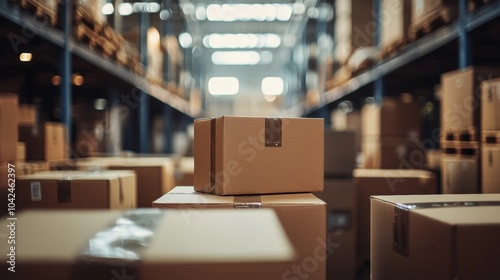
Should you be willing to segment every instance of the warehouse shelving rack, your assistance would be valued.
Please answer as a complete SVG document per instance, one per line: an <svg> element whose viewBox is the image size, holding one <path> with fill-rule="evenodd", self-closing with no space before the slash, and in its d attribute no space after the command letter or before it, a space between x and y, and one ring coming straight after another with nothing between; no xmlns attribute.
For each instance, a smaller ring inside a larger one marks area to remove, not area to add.
<svg viewBox="0 0 500 280"><path fill-rule="evenodd" d="M61 82L60 87L60 93L61 119L67 128L69 143L71 143L72 127L71 113L72 95L71 77L72 69L72 56L75 55L94 66L98 70L109 74L133 88L137 89L144 94L143 99L139 104L139 110L137 124L140 133L134 136L138 138L138 152L150 152L150 134L148 122L150 116L148 101L149 95L164 104L164 116L171 119L173 111L177 110L183 115L183 119L192 119L202 114L201 109L192 107L188 101L158 85L152 84L143 76L137 74L111 61L72 37L72 10L73 1L62 1L59 10L60 29L54 27L47 23L43 24L32 15L28 14L18 6L5 0L0 2L0 17L8 20L22 28L23 32L26 30L48 41L56 48L61 48L60 71ZM167 142L171 143L173 131L173 125L166 122L164 134ZM143 32L149 27L148 14L141 17L140 25ZM140 52L146 52L146 39L143 35L140 42ZM146 64L147 55L142 53L142 63Z"/></svg>
<svg viewBox="0 0 500 280"><path fill-rule="evenodd" d="M373 96L376 103L380 102L386 94L386 89L392 85L386 79L397 72L398 77L410 80L419 74L429 77L428 72L432 70L419 65L420 60L430 55L434 52L447 50L456 40L458 54L456 58L454 68L463 68L472 64L473 57L472 52L474 45L470 36L471 32L479 29L494 20L500 17L500 1L493 1L471 12L467 11L468 0L459 0L459 15L458 20L440 28L407 45L400 53L382 60L365 72L352 78L344 85L328 90L322 95L319 103L315 106L308 106L304 103L296 104L287 111L291 114L314 117L320 117L329 118L329 111L340 101L356 96ZM374 0L373 5L376 17L380 18L381 0ZM380 43L380 28L381 20L377 20L378 25L375 34L375 42ZM421 71L407 71L410 66L415 67L421 66ZM439 81L439 72L432 74L435 80ZM412 86L417 86L418 82L410 85L405 89L410 91Z"/></svg>

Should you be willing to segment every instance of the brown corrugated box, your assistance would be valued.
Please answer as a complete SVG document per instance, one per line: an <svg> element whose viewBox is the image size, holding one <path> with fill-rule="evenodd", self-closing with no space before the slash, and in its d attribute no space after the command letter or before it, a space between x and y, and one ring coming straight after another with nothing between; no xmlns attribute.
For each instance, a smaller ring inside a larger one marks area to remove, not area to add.
<svg viewBox="0 0 500 280"><path fill-rule="evenodd" d="M363 106L361 112L362 137L369 136L394 137L403 137L413 139L418 139L420 135L421 125L420 109L418 103L413 101L396 98L385 98L381 106L374 104L368 104Z"/></svg>
<svg viewBox="0 0 500 280"><path fill-rule="evenodd" d="M356 183L357 193L358 218L357 225L358 229L357 244L358 260L362 263L368 259L370 254L370 196L375 195L398 195L421 194L434 194L438 192L438 189L435 176L432 172L420 170L409 170L395 169L391 170L375 169L355 169L354 174Z"/></svg>
<svg viewBox="0 0 500 280"><path fill-rule="evenodd" d="M364 159L363 166L364 168L387 169L417 169L423 167L426 161L426 153L420 145L418 140L410 140L406 138L400 137L382 138L378 136L364 136L362 142L362 150Z"/></svg>
<svg viewBox="0 0 500 280"><path fill-rule="evenodd" d="M442 184L441 189L443 194L461 194L476 193L480 192L480 171L479 160L477 156L473 156L450 154L445 154L443 153L441 157L442 164L441 168L442 176Z"/></svg>
<svg viewBox="0 0 500 280"><path fill-rule="evenodd" d="M48 171L49 169L49 163L46 161L30 161L28 162L17 162L16 165L16 175L19 176L33 174L44 171Z"/></svg>
<svg viewBox="0 0 500 280"><path fill-rule="evenodd" d="M441 77L441 81L443 92L441 107L441 125L443 129L462 130L466 130L472 127L479 129L481 125L480 117L481 113L480 107L481 103L481 82L493 78L500 76L500 68L485 67L477 66L471 66L466 68L445 73Z"/></svg>
<svg viewBox="0 0 500 280"><path fill-rule="evenodd" d="M218 118L197 119L194 123L194 145L195 169L194 186L196 190L221 195L308 192L323 190L324 162L324 119L292 118L275 118L223 116Z"/></svg>
<svg viewBox="0 0 500 280"><path fill-rule="evenodd" d="M19 142L25 142L26 146L26 160L43 160L47 161L54 160L61 160L66 158L66 130L64 124L52 122L47 122L25 127L24 125L19 126Z"/></svg>
<svg viewBox="0 0 500 280"><path fill-rule="evenodd" d="M331 113L332 128L335 130L342 131L347 130L355 132L355 143L356 151L361 151L361 114L360 110L356 110L346 113L339 111L341 110L336 110Z"/></svg>
<svg viewBox="0 0 500 280"><path fill-rule="evenodd" d="M500 79L492 79L494 80L484 81L481 84L482 89L481 102L481 130L500 130Z"/></svg>
<svg viewBox="0 0 500 280"><path fill-rule="evenodd" d="M412 22L421 22L427 19L428 21L434 17L429 18L430 13L439 13L441 9L446 9L448 18L451 21L458 17L458 1L452 0L412 0Z"/></svg>
<svg viewBox="0 0 500 280"><path fill-rule="evenodd" d="M131 170L135 172L137 177L137 207L151 207L152 202L162 195L173 189L175 183L174 178L174 168L172 162L166 158L138 158L104 157L102 158L90 158L81 160L76 163L78 169L83 170L109 169L112 170Z"/></svg>
<svg viewBox="0 0 500 280"><path fill-rule="evenodd" d="M483 144L482 149L482 163L481 167L482 171L482 193L500 193L500 144L495 145L491 145Z"/></svg>
<svg viewBox="0 0 500 280"><path fill-rule="evenodd" d="M296 277L307 277L307 279L325 279L325 255L335 250L330 243L325 243L325 203L309 193L299 194L264 195L240 196L220 196L197 192L191 187L176 187L167 194L153 202L153 206L161 208L190 209L195 208L200 213L207 209L216 208L270 208L275 210L286 232L298 254L298 258L294 265L298 269L294 270L290 268L283 271L282 277L276 279L292 279Z"/></svg>
<svg viewBox="0 0 500 280"><path fill-rule="evenodd" d="M29 175L21 176L17 178L16 192L17 196L16 205L18 210L32 208L91 209L128 209L136 207L136 177L134 172L128 171L47 171Z"/></svg>
<svg viewBox="0 0 500 280"><path fill-rule="evenodd" d="M467 195L444 195L388 196L372 197L372 216L371 279L375 280L398 279L500 279L500 238L500 194L471 194Z"/></svg>
<svg viewBox="0 0 500 280"><path fill-rule="evenodd" d="M32 126L36 124L37 120L37 108L35 105L25 104L19 104L18 111L18 113L19 125L30 126Z"/></svg>
<svg viewBox="0 0 500 280"><path fill-rule="evenodd" d="M290 267L294 257L294 251L274 212L268 209L254 210L210 210L206 211L142 209L130 212L74 210L64 211L28 211L18 214L16 225L16 240L20 241L16 249L16 279L70 279L74 280L93 279L99 280L122 279L148 280L171 279L203 279L212 280L233 279L252 280L256 279L267 280L281 279L281 274ZM10 265L7 260L9 252L2 246L0 257L0 269L6 273ZM2 221L0 242L6 243L9 229ZM114 229L121 233L118 237L116 233L107 234L106 230Z"/></svg>
<svg viewBox="0 0 500 280"><path fill-rule="evenodd" d="M327 238L335 245L335 249L327 261L326 267L327 269L327 279L333 279L352 280L356 279L356 251L357 215L356 188L354 179L325 179L325 187L323 192L314 193L317 197L326 202L327 206L326 225L327 223Z"/></svg>
<svg viewBox="0 0 500 280"><path fill-rule="evenodd" d="M26 159L26 147L25 143L21 142L17 142L17 153L16 157L17 157L16 161L18 162L23 161Z"/></svg>
<svg viewBox="0 0 500 280"><path fill-rule="evenodd" d="M382 24L381 33L381 46L388 49L392 48L395 50L405 44L408 40L408 33L411 20L411 0L382 0L381 3L381 26Z"/></svg>
<svg viewBox="0 0 500 280"><path fill-rule="evenodd" d="M337 131L326 129L325 132L324 165L325 173L325 177L352 177L352 173L356 165L356 156L357 154L355 144L355 132L351 131Z"/></svg>
<svg viewBox="0 0 500 280"><path fill-rule="evenodd" d="M6 202L1 205L5 205L0 209L0 216L6 215L7 214L8 206L7 196L8 190L8 164L6 163L0 163L0 200Z"/></svg>
<svg viewBox="0 0 500 280"><path fill-rule="evenodd" d="M194 158L192 157L183 157L176 163L174 163L175 167L175 186L192 186L194 183Z"/></svg>
<svg viewBox="0 0 500 280"><path fill-rule="evenodd" d="M0 162L8 162L12 163L15 162L17 155L16 156L17 149L18 133L17 129L18 123L18 97L13 94L0 93Z"/></svg>

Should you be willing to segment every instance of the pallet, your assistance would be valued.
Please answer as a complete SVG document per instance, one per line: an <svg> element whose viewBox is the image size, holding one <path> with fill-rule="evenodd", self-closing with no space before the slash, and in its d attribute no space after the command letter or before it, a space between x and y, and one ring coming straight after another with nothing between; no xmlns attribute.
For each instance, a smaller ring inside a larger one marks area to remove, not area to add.
<svg viewBox="0 0 500 280"><path fill-rule="evenodd" d="M457 12L456 7L442 7L429 13L421 18L410 24L408 36L410 41L414 41L438 29L439 28L448 24L457 17Z"/></svg>
<svg viewBox="0 0 500 280"><path fill-rule="evenodd" d="M466 129L443 129L441 132L441 139L447 141L479 141L479 132L477 128L475 127L470 127Z"/></svg>
<svg viewBox="0 0 500 280"><path fill-rule="evenodd" d="M101 51L105 57L114 57L116 54L116 48L114 45L98 34L95 31L84 24L78 24L75 28L75 34L77 39L82 42L88 44L89 48Z"/></svg>
<svg viewBox="0 0 500 280"><path fill-rule="evenodd" d="M42 1L38 0L19 0L20 6L24 9L34 11L37 17L41 18L48 19L52 26L57 26L57 17L59 2L59 0L46 0Z"/></svg>
<svg viewBox="0 0 500 280"><path fill-rule="evenodd" d="M500 144L500 131L482 131L482 143L485 144Z"/></svg>
<svg viewBox="0 0 500 280"><path fill-rule="evenodd" d="M77 26L78 25L85 25L96 32L97 34L101 35L103 31L104 27L102 22L97 21L90 11L80 6L77 6L75 10L75 16L74 20Z"/></svg>
<svg viewBox="0 0 500 280"><path fill-rule="evenodd" d="M467 141L450 141L445 140L441 141L441 149L444 154L453 154L457 155L474 156L478 156L479 154L479 146L480 146L479 142Z"/></svg>
<svg viewBox="0 0 500 280"><path fill-rule="evenodd" d="M382 47L380 53L380 60L385 59L389 57L394 56L403 49L404 45L405 47L407 43L404 38L400 38L400 39L394 41L383 46Z"/></svg>

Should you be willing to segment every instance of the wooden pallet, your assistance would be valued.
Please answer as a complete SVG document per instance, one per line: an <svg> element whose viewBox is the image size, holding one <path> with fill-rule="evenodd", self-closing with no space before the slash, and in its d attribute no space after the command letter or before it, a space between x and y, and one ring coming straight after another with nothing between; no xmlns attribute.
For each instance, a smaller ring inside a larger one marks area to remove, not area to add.
<svg viewBox="0 0 500 280"><path fill-rule="evenodd" d="M380 53L380 59L385 59L389 57L393 56L400 52L407 43L407 42L404 38L400 38L400 39L394 41L383 46L382 47Z"/></svg>
<svg viewBox="0 0 500 280"><path fill-rule="evenodd" d="M429 13L421 18L410 24L408 36L410 41L414 41L428 34L449 23L457 17L457 11L456 7L442 7Z"/></svg>
<svg viewBox="0 0 500 280"><path fill-rule="evenodd" d="M479 149L480 143L475 141L452 141L442 140L441 143L441 149L444 154L450 154L470 156L478 156L479 154Z"/></svg>
<svg viewBox="0 0 500 280"><path fill-rule="evenodd" d="M441 132L441 138L442 140L451 141L479 141L479 132L477 128L475 127L470 127L466 129L443 129Z"/></svg>
<svg viewBox="0 0 500 280"><path fill-rule="evenodd" d="M500 144L500 131L482 131L482 143L485 144Z"/></svg>
<svg viewBox="0 0 500 280"><path fill-rule="evenodd" d="M75 7L74 20L76 24L77 25L85 25L100 35L103 33L104 27L102 22L97 21L97 19L93 16L91 12L84 8L80 6Z"/></svg>
<svg viewBox="0 0 500 280"><path fill-rule="evenodd" d="M115 57L116 53L116 47L106 39L95 32L95 31L84 24L78 24L75 28L75 35L78 40L87 44L90 49L99 50L106 57Z"/></svg>
<svg viewBox="0 0 500 280"><path fill-rule="evenodd" d="M41 18L48 19L52 26L57 26L57 17L59 2L61 1L57 0L19 0L18 2L22 8L27 10L34 11L37 17Z"/></svg>

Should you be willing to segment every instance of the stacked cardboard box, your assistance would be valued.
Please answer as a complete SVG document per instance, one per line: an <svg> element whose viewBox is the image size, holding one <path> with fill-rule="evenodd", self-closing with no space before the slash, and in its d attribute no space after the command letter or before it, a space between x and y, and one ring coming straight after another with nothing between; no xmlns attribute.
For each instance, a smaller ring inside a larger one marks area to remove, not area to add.
<svg viewBox="0 0 500 280"><path fill-rule="evenodd" d="M399 168L410 169L422 167L425 163L425 153L420 144L420 129L421 125L420 110L418 103L402 98L386 98L381 105L373 104L368 104L362 107L362 150L364 158L364 168L387 169L394 169Z"/></svg>
<svg viewBox="0 0 500 280"><path fill-rule="evenodd" d="M331 112L331 118L332 128L337 131L344 131L346 130L355 132L355 144L356 152L361 152L361 114L360 110L352 110L352 111L348 109L348 112L344 112L343 110L338 109Z"/></svg>
<svg viewBox="0 0 500 280"><path fill-rule="evenodd" d="M389 55L393 52L398 50L404 46L408 41L408 34L411 17L411 5L410 0L383 0L381 3L381 44L382 54L385 56Z"/></svg>
<svg viewBox="0 0 500 280"><path fill-rule="evenodd" d="M481 105L487 105L488 101L481 97L481 82L500 76L500 68L482 67L474 66L446 73L441 76L441 81L443 92L441 114L442 130L441 134L442 160L442 192L447 194L460 193L476 193L481 191L481 173L480 130L484 121L487 128L493 118L484 116L481 122ZM484 94L488 95L489 87L483 85Z"/></svg>
<svg viewBox="0 0 500 280"><path fill-rule="evenodd" d="M8 196L9 183L8 178L12 179L12 176L15 176L15 172L9 172L9 164L14 164L17 159L17 149L18 133L17 129L18 119L18 98L16 95L3 93L0 96L0 197L1 201L7 202ZM5 214L8 208L3 206L0 210L0 215ZM2 204L6 206L6 203Z"/></svg>
<svg viewBox="0 0 500 280"><path fill-rule="evenodd" d="M500 124L500 79L492 79L491 81L482 81L481 110L481 136L482 162L481 166L482 172L482 191L485 193L500 193Z"/></svg>
<svg viewBox="0 0 500 280"><path fill-rule="evenodd" d="M386 279L500 279L500 253L500 241L498 237L500 233L500 194L451 194L447 195L382 196L372 197L371 210L372 239L371 246L371 279L375 280Z"/></svg>
<svg viewBox="0 0 500 280"><path fill-rule="evenodd" d="M11 231L17 232L15 239L23 241L21 245L2 246L0 257L0 267L3 276L11 272L7 270L15 265L15 279L96 279L100 280L119 279L155 280L164 279L206 279L210 280L229 279L252 279L271 280L280 279L283 272L290 268L295 257L295 252L280 223L274 212L268 209L254 210L233 209L200 211L194 210L176 210L139 209L130 211L77 210L57 211L25 211L17 215L19 222L12 221L9 228L3 221L0 230L0 243L6 244ZM14 257L12 263L9 254L14 246Z"/></svg>
<svg viewBox="0 0 500 280"><path fill-rule="evenodd" d="M25 125L23 122L19 127L19 141L26 143L26 160L41 160L45 161L62 160L67 158L66 141L66 129L63 123L47 122L39 123L32 125Z"/></svg>
<svg viewBox="0 0 500 280"><path fill-rule="evenodd" d="M409 36L410 40L414 40L426 33L432 31L433 23L448 23L458 18L458 2L453 0L412 0L411 19L411 24L409 28Z"/></svg>

